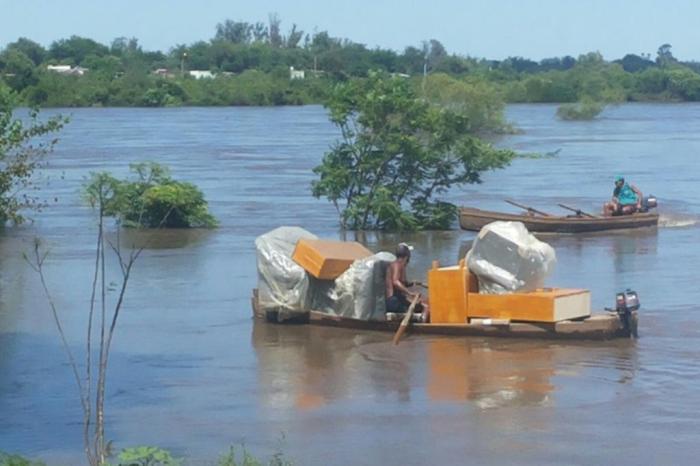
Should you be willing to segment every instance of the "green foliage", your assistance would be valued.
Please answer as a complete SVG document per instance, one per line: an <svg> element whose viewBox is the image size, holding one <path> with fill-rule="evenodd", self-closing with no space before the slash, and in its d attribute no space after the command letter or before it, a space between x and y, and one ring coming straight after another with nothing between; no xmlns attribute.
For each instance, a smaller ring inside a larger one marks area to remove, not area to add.
<svg viewBox="0 0 700 466"><path fill-rule="evenodd" d="M0 466L45 466L45 463L37 461L35 462L18 455L11 455L0 451Z"/></svg>
<svg viewBox="0 0 700 466"><path fill-rule="evenodd" d="M32 174L41 165L45 156L50 153L57 140L48 138L48 136L60 130L68 120L59 116L41 122L38 109L30 109L26 117L15 117L15 95L0 82L0 226L9 221L16 224L22 223L25 219L21 211L25 209L40 209L44 205L40 200L37 193L38 187L34 182Z"/></svg>
<svg viewBox="0 0 700 466"><path fill-rule="evenodd" d="M557 110L557 116L564 120L592 120L601 113L604 108L604 105L598 102L590 101L586 101L573 104L565 104L560 106Z"/></svg>
<svg viewBox="0 0 700 466"><path fill-rule="evenodd" d="M140 446L122 450L118 456L118 462L117 466L179 466L181 461L172 457L171 453L166 450L160 448L148 446Z"/></svg>
<svg viewBox="0 0 700 466"><path fill-rule="evenodd" d="M209 213L207 203L201 191L192 183L177 181L171 178L167 168L155 163L130 164L130 169L136 176L135 180L119 180L105 172L93 174L85 189L85 198L94 207L102 205L104 209L104 215L117 218L121 225L128 227L165 228L211 228L217 225L216 219Z"/></svg>
<svg viewBox="0 0 700 466"><path fill-rule="evenodd" d="M293 462L285 458L281 452L276 452L269 461L265 463L251 455L245 448L241 448L241 454L239 459L235 447L230 447L228 452L220 457L218 461L218 466L292 466Z"/></svg>
<svg viewBox="0 0 700 466"><path fill-rule="evenodd" d="M341 131L342 137L324 157L321 164L313 170L320 178L312 183L313 196L325 197L336 206L343 228L358 229L410 230L417 229L448 229L455 218L456 209L454 205L434 199L451 187L467 183L479 183L481 172L506 166L515 155L510 151L496 149L472 135L469 120L465 115L420 99L407 80L373 72L367 79L355 80L337 85L327 105L331 120Z"/></svg>
<svg viewBox="0 0 700 466"><path fill-rule="evenodd" d="M0 55L0 71L4 74L6 83L15 91L20 91L28 86L36 83L34 64L30 58L21 51L14 49L8 49Z"/></svg>
<svg viewBox="0 0 700 466"><path fill-rule="evenodd" d="M468 122L470 132L502 132L508 128L503 115L505 105L500 95L494 86L486 82L478 80L461 80L453 78L443 73L438 73L427 77L422 85L424 91L424 95L430 102L452 111L466 118Z"/></svg>

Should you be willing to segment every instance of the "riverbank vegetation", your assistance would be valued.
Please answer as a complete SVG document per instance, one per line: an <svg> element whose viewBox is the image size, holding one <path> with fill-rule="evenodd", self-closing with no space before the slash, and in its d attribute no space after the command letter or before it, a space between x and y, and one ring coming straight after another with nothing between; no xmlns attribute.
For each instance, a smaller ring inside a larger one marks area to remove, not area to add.
<svg viewBox="0 0 700 466"><path fill-rule="evenodd" d="M41 121L38 109L30 109L26 115L21 116L15 115L16 96L0 82L0 229L8 222L19 224L25 221L26 212L30 210L39 210L47 204L39 195L36 180L32 175L45 161L45 156L51 152L57 140L49 137L60 130L67 120L60 116Z"/></svg>
<svg viewBox="0 0 700 466"><path fill-rule="evenodd" d="M432 39L417 46L409 45L402 51L369 47L351 40L332 36L326 31L304 32L293 25L284 31L279 17L273 14L266 23L227 20L217 25L212 38L188 44L178 44L165 51L145 51L136 38L116 38L108 45L77 36L56 40L46 47L27 38L20 38L0 49L0 79L15 92L25 105L62 106L145 106L287 105L323 103L335 84L353 77L366 77L370 70L379 70L407 78L418 90L435 93L436 89L425 86L422 75L444 74L467 84L477 91L497 93L502 101L512 103L573 103L588 99L600 103L632 101L700 101L700 63L680 60L673 56L670 43L661 45L655 54L628 54L619 59L605 60L597 51L583 55L546 58L538 61L521 57L493 60L449 53L438 40ZM450 91L438 97L450 97Z"/></svg>
<svg viewBox="0 0 700 466"><path fill-rule="evenodd" d="M183 460L173 456L171 452L161 448L149 446L140 446L125 449L118 453L115 458L105 462L103 466L179 466L183 464ZM264 461L254 456L244 448L230 447L226 453L220 456L216 464L220 466L292 466L294 463L288 459L279 451L273 454L269 460ZM31 460L21 455L10 454L0 451L0 466L47 466L44 462Z"/></svg>

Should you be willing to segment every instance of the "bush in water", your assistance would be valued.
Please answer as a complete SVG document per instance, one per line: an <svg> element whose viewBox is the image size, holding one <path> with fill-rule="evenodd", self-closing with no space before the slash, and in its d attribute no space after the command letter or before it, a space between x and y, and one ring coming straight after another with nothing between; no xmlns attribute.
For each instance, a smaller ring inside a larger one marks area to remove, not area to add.
<svg viewBox="0 0 700 466"><path fill-rule="evenodd" d="M574 104L565 104L560 106L557 110L557 116L564 120L592 120L601 113L604 108L603 104L596 102L589 101L587 102L582 102Z"/></svg>
<svg viewBox="0 0 700 466"><path fill-rule="evenodd" d="M217 220L209 213L207 203L201 191L193 184L172 179L167 168L156 163L131 164L131 171L138 175L136 180L118 180L107 173L95 173L86 188L87 199L96 199L95 193L99 186L109 186L107 197L104 201L104 215L118 218L122 226L154 228L164 227L169 228L195 228L199 227L210 228L217 226Z"/></svg>

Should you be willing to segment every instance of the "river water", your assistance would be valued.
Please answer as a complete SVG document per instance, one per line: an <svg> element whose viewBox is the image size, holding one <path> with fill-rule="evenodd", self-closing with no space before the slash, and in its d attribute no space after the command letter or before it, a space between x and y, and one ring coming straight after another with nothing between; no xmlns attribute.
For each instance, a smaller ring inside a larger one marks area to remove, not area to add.
<svg viewBox="0 0 700 466"><path fill-rule="evenodd" d="M298 464L565 464L691 464L700 453L700 288L697 283L700 200L698 155L700 151L700 105L631 104L610 108L593 122L559 122L553 105L509 106L508 116L523 132L497 141L522 153L559 151L555 158L519 159L506 169L485 175L483 184L454 189L447 197L461 204L513 211L502 199L511 198L544 210L559 211L557 201L595 212L611 194L613 176L621 173L645 192L659 197L662 227L631 233L546 238L557 250L558 264L550 285L591 288L594 308L612 305L615 291L631 287L638 290L642 304L639 340L592 344L499 339L407 337L397 348L390 345L390 335L298 326L285 328L252 321L249 298L256 279L254 237L280 225L299 225L323 237L355 239L356 234L339 232L334 208L309 194L311 171L336 135L321 107L281 108L79 109L62 111L73 115L43 175L48 184L41 193L53 203L32 224L0 232L0 449L47 460L50 464L81 464L81 406L37 277L21 258L37 236L50 250L46 274L74 352L82 354L95 240L95 215L81 202L80 187L91 171L106 170L125 176L129 163L150 160L169 165L175 177L200 185L222 227L212 231L158 231L136 266L114 342L107 389L107 436L119 447L147 444L166 447L196 465L214 461L230 445L240 445L265 458L278 447ZM455 264L474 234L455 230L401 236L416 246L409 274L421 279L433 259ZM374 250L391 248L400 236L367 234L357 238ZM108 270L117 276L113 261Z"/></svg>

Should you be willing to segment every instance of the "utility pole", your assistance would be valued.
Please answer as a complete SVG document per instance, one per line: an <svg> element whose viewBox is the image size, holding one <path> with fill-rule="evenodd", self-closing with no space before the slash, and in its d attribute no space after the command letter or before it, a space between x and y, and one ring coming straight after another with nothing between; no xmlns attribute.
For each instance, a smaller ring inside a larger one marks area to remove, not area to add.
<svg viewBox="0 0 700 466"><path fill-rule="evenodd" d="M187 58L187 52L183 52L181 59L181 75L184 79L185 73L185 61Z"/></svg>
<svg viewBox="0 0 700 466"><path fill-rule="evenodd" d="M427 50L424 56L423 76L422 81L422 88L423 96L425 99L425 89L427 74L428 54Z"/></svg>

